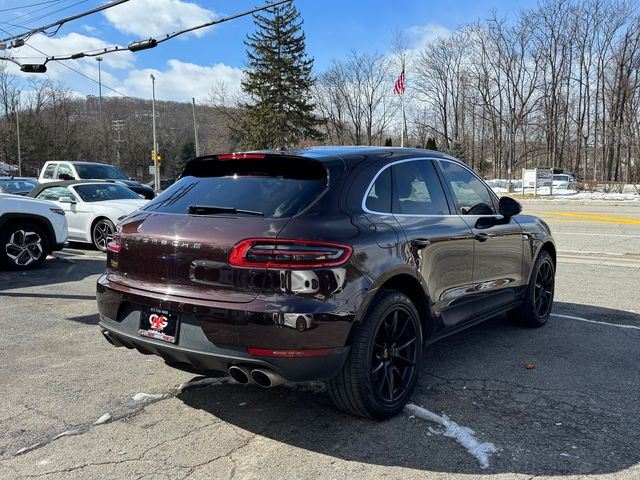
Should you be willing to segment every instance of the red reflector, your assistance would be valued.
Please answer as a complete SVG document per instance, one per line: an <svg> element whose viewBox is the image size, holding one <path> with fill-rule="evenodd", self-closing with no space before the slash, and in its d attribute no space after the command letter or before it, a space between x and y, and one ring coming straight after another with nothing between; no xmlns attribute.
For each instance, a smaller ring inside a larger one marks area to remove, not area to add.
<svg viewBox="0 0 640 480"><path fill-rule="evenodd" d="M217 159L224 159L222 160L231 159L265 159L265 154L242 153L233 153L231 154L227 154L217 155Z"/></svg>
<svg viewBox="0 0 640 480"><path fill-rule="evenodd" d="M315 357L328 355L332 352L331 348L312 349L292 350L285 350L265 349L248 347L247 351L250 355L257 356L289 358L294 358Z"/></svg>
<svg viewBox="0 0 640 480"><path fill-rule="evenodd" d="M111 242L107 244L107 249L112 252L115 253L116 253L120 252L121 248L121 247L118 243L112 242Z"/></svg>

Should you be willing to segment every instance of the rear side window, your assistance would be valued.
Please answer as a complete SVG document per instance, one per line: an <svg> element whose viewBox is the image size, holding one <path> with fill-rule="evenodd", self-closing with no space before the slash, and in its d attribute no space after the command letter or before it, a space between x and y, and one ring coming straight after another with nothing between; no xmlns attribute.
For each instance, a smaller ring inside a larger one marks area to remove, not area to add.
<svg viewBox="0 0 640 480"><path fill-rule="evenodd" d="M60 186L54 187L49 187L43 190L38 194L36 198L44 200L53 201L57 201L63 197L67 197L76 198L73 194L68 188Z"/></svg>
<svg viewBox="0 0 640 480"><path fill-rule="evenodd" d="M56 164L49 164L46 168L43 174L43 178L48 179L52 179L54 174Z"/></svg>
<svg viewBox="0 0 640 480"><path fill-rule="evenodd" d="M60 179L62 175L66 175L68 179L73 179L74 177L73 171L71 169L67 164L60 164L58 170L57 174L57 178Z"/></svg>
<svg viewBox="0 0 640 480"><path fill-rule="evenodd" d="M78 173L79 178L84 179L105 179L124 180L128 180L128 177L121 172L116 168L107 164L74 164Z"/></svg>
<svg viewBox="0 0 640 480"><path fill-rule="evenodd" d="M268 218L281 218L296 215L316 200L327 187L327 172L323 165L318 161L302 157L270 156L266 158L221 160L207 159L194 161L185 168L184 176L146 206L142 210L170 213L186 214L190 206L207 207L216 207L257 212Z"/></svg>
<svg viewBox="0 0 640 480"><path fill-rule="evenodd" d="M372 212L383 213L391 213L391 168L385 168L378 176L368 192L365 203L366 208Z"/></svg>
<svg viewBox="0 0 640 480"><path fill-rule="evenodd" d="M449 209L443 189L432 162L427 160L419 160L400 163L392 166L393 191L392 200L392 210L394 214L425 215L449 215Z"/></svg>

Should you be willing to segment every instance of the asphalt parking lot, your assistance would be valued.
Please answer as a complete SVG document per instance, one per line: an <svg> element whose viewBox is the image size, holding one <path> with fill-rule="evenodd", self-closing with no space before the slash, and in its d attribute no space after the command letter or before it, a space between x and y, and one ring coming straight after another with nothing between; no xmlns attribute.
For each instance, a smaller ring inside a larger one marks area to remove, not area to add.
<svg viewBox="0 0 640 480"><path fill-rule="evenodd" d="M441 426L404 413L383 423L351 417L333 408L320 383L281 386L270 390L199 377L165 367L161 359L110 346L99 333L94 295L95 280L104 267L104 255L75 246L57 254L38 271L26 273L0 272L0 392L0 478L216 478L287 479L345 478L375 479L524 478L640 478L640 373L640 204L526 202L524 211L542 216L552 226L559 251L556 300L550 324L539 330L518 329L501 316L427 348L419 385L411 401L474 431L479 442L491 442L497 449L484 470L473 455L445 434Z"/></svg>

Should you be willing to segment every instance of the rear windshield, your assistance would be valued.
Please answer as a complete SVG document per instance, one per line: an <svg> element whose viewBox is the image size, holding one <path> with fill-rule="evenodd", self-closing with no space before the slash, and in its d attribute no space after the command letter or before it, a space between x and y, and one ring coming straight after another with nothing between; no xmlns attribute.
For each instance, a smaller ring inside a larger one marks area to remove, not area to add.
<svg viewBox="0 0 640 480"><path fill-rule="evenodd" d="M76 164L75 166L80 178L85 179L106 179L129 180L124 174L114 167L110 165L82 164Z"/></svg>
<svg viewBox="0 0 640 480"><path fill-rule="evenodd" d="M86 184L82 185L75 185L75 190L84 202L96 202L110 200L120 200L125 199L134 200L132 199L140 200L140 196L128 188L118 184Z"/></svg>
<svg viewBox="0 0 640 480"><path fill-rule="evenodd" d="M244 211L258 212L268 218L281 218L295 215L311 204L327 188L327 172L320 162L300 157L281 157L261 159L221 160L196 160L185 168L184 176L145 207L143 210L186 214L189 206L218 207L238 210L239 216Z"/></svg>

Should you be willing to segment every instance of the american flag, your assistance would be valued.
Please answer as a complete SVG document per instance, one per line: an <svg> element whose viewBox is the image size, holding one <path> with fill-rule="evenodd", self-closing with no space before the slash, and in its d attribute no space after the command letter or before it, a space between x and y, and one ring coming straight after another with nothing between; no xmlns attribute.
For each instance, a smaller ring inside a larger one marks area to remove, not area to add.
<svg viewBox="0 0 640 480"><path fill-rule="evenodd" d="M399 95L400 95L404 94L405 90L405 76L404 67L400 75L396 81L394 85L394 94Z"/></svg>

